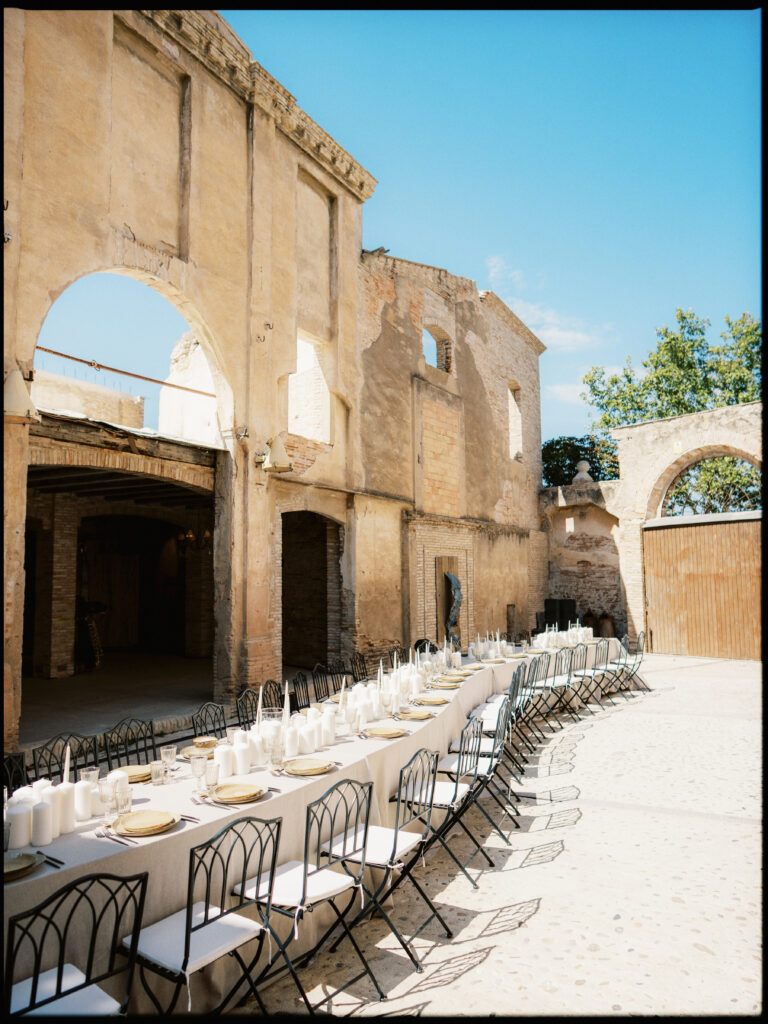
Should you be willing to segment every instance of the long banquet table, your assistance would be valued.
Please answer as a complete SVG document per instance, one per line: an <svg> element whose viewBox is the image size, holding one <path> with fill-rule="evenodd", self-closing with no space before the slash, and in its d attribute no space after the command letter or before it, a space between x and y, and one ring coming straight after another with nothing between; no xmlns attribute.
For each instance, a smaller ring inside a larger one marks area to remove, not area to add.
<svg viewBox="0 0 768 1024"><path fill-rule="evenodd" d="M255 803L230 808L191 801L195 784L187 764L181 763L172 781L162 786L133 784L133 810L159 809L198 816L199 824L181 821L170 833L143 838L130 848L93 835L104 823L96 820L79 823L73 833L56 838L45 850L66 863L59 871L45 865L32 875L5 884L4 933L7 937L7 917L38 904L69 881L96 871L125 875L149 871L143 925L151 924L185 907L190 848L210 838L228 823L245 815L264 819L283 817L278 863L303 858L305 807L342 778L374 782L370 824L391 824L390 795L396 791L400 770L418 749L427 748L445 754L452 739L458 736L471 710L493 694L507 690L520 657L497 664L485 664L455 690L439 690L450 702L434 709L434 717L425 721L401 721L409 734L396 739L363 738L341 731L335 743L316 754L339 762L339 768L321 776L302 778L271 774L267 768L253 768L246 776L236 776L227 781L247 781L270 788L268 795ZM199 1014L214 1006L238 975L231 958L226 957L192 976L190 989L191 1009ZM309 947L332 918L326 907L304 916L291 955ZM153 1013L153 1009L136 973L128 1013ZM169 983L152 974L152 987L164 1004L172 990ZM272 923L282 938L287 932L287 925L274 914ZM182 996L175 1012L187 1012L188 1000ZM611 658L618 652L618 641L612 640ZM594 646L589 647L590 661L594 656ZM528 651L527 659L540 652Z"/></svg>

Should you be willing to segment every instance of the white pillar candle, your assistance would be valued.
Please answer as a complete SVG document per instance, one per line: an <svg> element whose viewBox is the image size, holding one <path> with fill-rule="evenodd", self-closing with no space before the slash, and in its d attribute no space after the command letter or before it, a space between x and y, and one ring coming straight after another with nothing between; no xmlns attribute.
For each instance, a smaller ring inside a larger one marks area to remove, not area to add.
<svg viewBox="0 0 768 1024"><path fill-rule="evenodd" d="M309 721L313 721L321 719L322 714L321 710L315 707L311 707L306 710L306 716Z"/></svg>
<svg viewBox="0 0 768 1024"><path fill-rule="evenodd" d="M265 761L264 754L264 748L261 736L258 727L254 725L251 729L249 735L249 740L250 762L252 767L263 765Z"/></svg>
<svg viewBox="0 0 768 1024"><path fill-rule="evenodd" d="M53 837L52 832L52 810L51 805L42 800L32 807L32 817L31 840L33 845L38 846L42 846L49 845L52 841Z"/></svg>
<svg viewBox="0 0 768 1024"><path fill-rule="evenodd" d="M81 780L74 784L75 794L75 819L78 821L84 821L91 818L91 793L92 785L89 780Z"/></svg>
<svg viewBox="0 0 768 1024"><path fill-rule="evenodd" d="M51 784L41 792L41 800L50 805L51 809L51 831L52 839L58 838L60 834L60 813L61 807L58 789Z"/></svg>
<svg viewBox="0 0 768 1024"><path fill-rule="evenodd" d="M314 735L314 730L306 725L298 729L298 754L308 754L312 753L314 749L313 745Z"/></svg>
<svg viewBox="0 0 768 1024"><path fill-rule="evenodd" d="M70 746L71 745L67 744L65 754L65 758L62 778L62 782L69 783L71 755Z"/></svg>
<svg viewBox="0 0 768 1024"><path fill-rule="evenodd" d="M233 754L233 747L228 744L219 744L214 749L214 761L220 765L220 781L232 776L234 767Z"/></svg>
<svg viewBox="0 0 768 1024"><path fill-rule="evenodd" d="M66 834L70 833L74 830L75 824L75 784L68 782L62 782L58 788L60 804L60 834Z"/></svg>
<svg viewBox="0 0 768 1024"><path fill-rule="evenodd" d="M333 744L335 740L335 720L330 716L323 716L320 725L321 746L329 746Z"/></svg>
<svg viewBox="0 0 768 1024"><path fill-rule="evenodd" d="M245 746L242 742L236 743L233 749L234 767L234 773L239 776L247 774L250 769L250 748L246 739Z"/></svg>
<svg viewBox="0 0 768 1024"><path fill-rule="evenodd" d="M92 783L90 797L91 817L98 817L105 813L106 809L101 800L99 792L98 785Z"/></svg>
<svg viewBox="0 0 768 1024"><path fill-rule="evenodd" d="M29 845L31 833L32 815L32 806L24 801L20 801L7 807L6 814L6 819L11 825L9 841L9 849L17 849Z"/></svg>
<svg viewBox="0 0 768 1024"><path fill-rule="evenodd" d="M31 807L34 804L38 801L38 795L34 789L30 786L24 786L18 788L14 793L12 799L14 803L24 803Z"/></svg>
<svg viewBox="0 0 768 1024"><path fill-rule="evenodd" d="M299 752L299 730L297 726L291 722L284 732L284 754L285 758L294 758Z"/></svg>
<svg viewBox="0 0 768 1024"><path fill-rule="evenodd" d="M248 746L248 737L244 730L240 729L236 729L234 733L233 738L235 747L242 746Z"/></svg>
<svg viewBox="0 0 768 1024"><path fill-rule="evenodd" d="M366 699L359 702L356 711L358 725L355 731L358 731L366 725L372 716L372 709L369 701Z"/></svg>
<svg viewBox="0 0 768 1024"><path fill-rule="evenodd" d="M128 790L130 787L130 782L128 774L120 769L116 769L109 773L108 778L114 780L116 790Z"/></svg>
<svg viewBox="0 0 768 1024"><path fill-rule="evenodd" d="M52 784L51 779L43 778L32 783L32 789L37 795L37 800L41 799L40 793Z"/></svg>

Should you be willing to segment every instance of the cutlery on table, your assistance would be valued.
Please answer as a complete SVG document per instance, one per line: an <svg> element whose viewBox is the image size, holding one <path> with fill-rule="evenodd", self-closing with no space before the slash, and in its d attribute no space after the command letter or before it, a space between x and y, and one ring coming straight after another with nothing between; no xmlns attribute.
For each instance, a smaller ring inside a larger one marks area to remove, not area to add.
<svg viewBox="0 0 768 1024"><path fill-rule="evenodd" d="M52 863L52 866L64 866L65 862L59 858L53 856L41 850L34 851L39 855L43 856L46 860Z"/></svg>
<svg viewBox="0 0 768 1024"><path fill-rule="evenodd" d="M105 829L95 831L94 835L99 838L109 839L125 846L137 845L136 840L119 837L109 832Z"/></svg>
<svg viewBox="0 0 768 1024"><path fill-rule="evenodd" d="M192 823L199 823L200 819L196 817L184 814L181 814L180 817L183 820Z"/></svg>

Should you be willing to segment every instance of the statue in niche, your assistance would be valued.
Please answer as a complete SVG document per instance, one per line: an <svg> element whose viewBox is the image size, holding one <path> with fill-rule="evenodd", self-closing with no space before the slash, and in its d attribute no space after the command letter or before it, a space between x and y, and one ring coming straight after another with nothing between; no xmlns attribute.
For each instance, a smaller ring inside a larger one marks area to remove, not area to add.
<svg viewBox="0 0 768 1024"><path fill-rule="evenodd" d="M459 636L454 630L458 622L460 609L462 601L461 583L455 575L449 572L445 572L444 576L450 587L450 602L445 621L445 628L448 641L453 644L460 642Z"/></svg>

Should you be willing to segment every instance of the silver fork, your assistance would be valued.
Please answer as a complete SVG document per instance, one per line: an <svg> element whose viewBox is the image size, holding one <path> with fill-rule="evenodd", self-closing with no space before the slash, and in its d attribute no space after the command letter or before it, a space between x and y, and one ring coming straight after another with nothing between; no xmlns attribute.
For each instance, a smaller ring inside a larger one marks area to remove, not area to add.
<svg viewBox="0 0 768 1024"><path fill-rule="evenodd" d="M137 841L133 839L129 839L126 837L119 837L106 830L106 827L95 831L95 837L109 839L126 846L137 845Z"/></svg>

